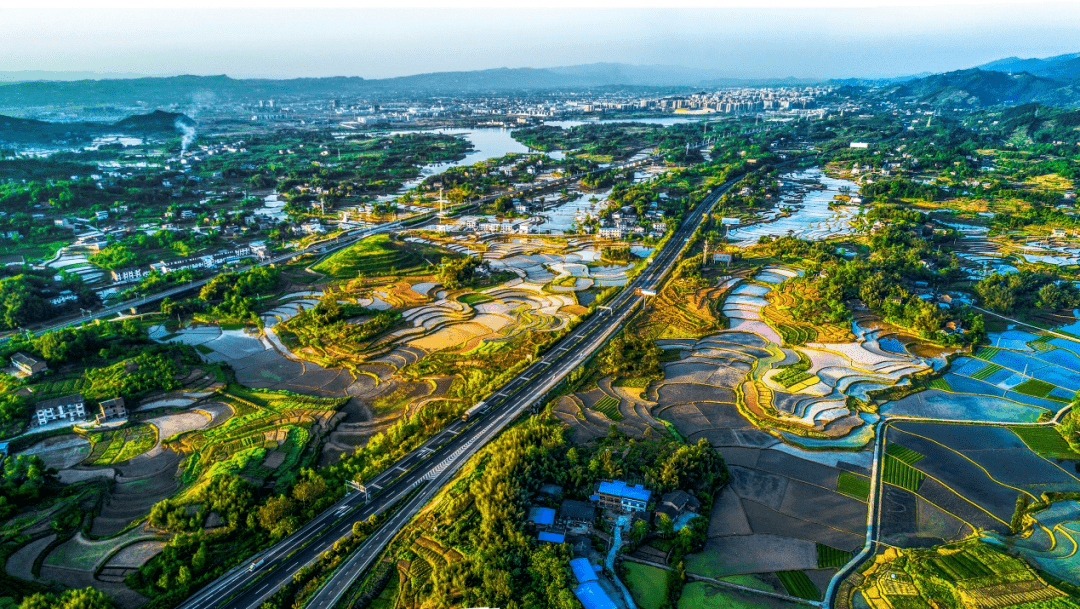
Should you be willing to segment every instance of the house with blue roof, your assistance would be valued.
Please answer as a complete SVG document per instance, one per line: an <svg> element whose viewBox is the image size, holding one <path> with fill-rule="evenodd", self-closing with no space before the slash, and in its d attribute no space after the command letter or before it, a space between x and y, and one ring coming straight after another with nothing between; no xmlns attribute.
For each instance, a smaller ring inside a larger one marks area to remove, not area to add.
<svg viewBox="0 0 1080 609"><path fill-rule="evenodd" d="M565 535L563 534L554 533L545 531L538 534L537 539L542 542L560 544L565 542Z"/></svg>
<svg viewBox="0 0 1080 609"><path fill-rule="evenodd" d="M587 558L577 558L570 561L569 564L576 580L580 583L584 583L597 580L596 571Z"/></svg>
<svg viewBox="0 0 1080 609"><path fill-rule="evenodd" d="M544 507L532 507L529 512L528 521L536 525L545 527L553 525L555 518L555 509Z"/></svg>
<svg viewBox="0 0 1080 609"><path fill-rule="evenodd" d="M611 599L597 581L590 581L580 585L573 589L574 594L586 609L619 609Z"/></svg>
<svg viewBox="0 0 1080 609"><path fill-rule="evenodd" d="M617 481L605 481L600 483L596 496L601 508L625 512L641 512L645 511L652 493L641 485L631 486L624 482L616 480Z"/></svg>

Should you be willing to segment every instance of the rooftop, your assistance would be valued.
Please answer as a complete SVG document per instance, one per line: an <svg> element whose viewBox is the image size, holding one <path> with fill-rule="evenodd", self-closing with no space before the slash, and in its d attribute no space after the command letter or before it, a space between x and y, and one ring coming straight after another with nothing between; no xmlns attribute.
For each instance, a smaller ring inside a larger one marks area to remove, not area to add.
<svg viewBox="0 0 1080 609"><path fill-rule="evenodd" d="M570 561L569 564L575 577L579 583L583 583L597 580L596 572L587 558L578 558Z"/></svg>
<svg viewBox="0 0 1080 609"><path fill-rule="evenodd" d="M586 609L618 609L617 606L610 598L597 581L590 581L580 585L574 589L574 594Z"/></svg>
<svg viewBox="0 0 1080 609"><path fill-rule="evenodd" d="M532 507L529 512L528 520L538 525L549 526L554 523L555 513L555 509L544 507Z"/></svg>
<svg viewBox="0 0 1080 609"><path fill-rule="evenodd" d="M35 404L35 410L47 409L63 405L64 406L71 404L84 402L83 394L72 394L69 395L41 401Z"/></svg>
<svg viewBox="0 0 1080 609"><path fill-rule="evenodd" d="M651 491L647 490L640 484L632 487L622 481L605 481L600 484L598 491L599 494L604 494L637 501L648 502L651 496Z"/></svg>
<svg viewBox="0 0 1080 609"><path fill-rule="evenodd" d="M560 544L565 541L565 535L548 532L545 531L538 534L538 540L542 542L555 543Z"/></svg>

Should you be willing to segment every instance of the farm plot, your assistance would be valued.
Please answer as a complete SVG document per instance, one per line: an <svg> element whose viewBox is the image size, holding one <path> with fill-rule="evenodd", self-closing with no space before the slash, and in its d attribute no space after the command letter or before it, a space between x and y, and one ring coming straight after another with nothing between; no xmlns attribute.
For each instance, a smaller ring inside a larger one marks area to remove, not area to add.
<svg viewBox="0 0 1080 609"><path fill-rule="evenodd" d="M694 581L687 584L684 589L678 604L678 609L804 609L805 605L752 593L735 590L703 582Z"/></svg>
<svg viewBox="0 0 1080 609"><path fill-rule="evenodd" d="M623 565L628 573L624 579L636 604L642 609L663 609L668 599L668 575L666 571L658 568L629 561L624 561Z"/></svg>
<svg viewBox="0 0 1080 609"><path fill-rule="evenodd" d="M893 545L904 547L928 547L965 538L972 534L974 530L970 525L919 496L894 485L885 485L882 490L881 501L881 510L879 522L881 539ZM929 494L925 487L922 492ZM935 484L931 481L927 486Z"/></svg>
<svg viewBox="0 0 1080 609"><path fill-rule="evenodd" d="M313 459L317 456L305 450L310 438L323 432L327 420L347 399L329 399L247 390L235 385L220 393L220 400L234 409L234 416L216 427L192 431L174 439L171 444L189 454L183 473L184 484L197 483L186 491L186 496L194 496L193 491L217 472L228 471L258 481L295 475L304 456ZM277 452L281 456L266 458L270 452Z"/></svg>
<svg viewBox="0 0 1080 609"><path fill-rule="evenodd" d="M147 452L156 445L158 439L156 427L146 424L136 424L114 430L86 433L86 439L91 443L91 450L83 464L101 466L126 462L135 457Z"/></svg>
<svg viewBox="0 0 1080 609"><path fill-rule="evenodd" d="M888 442L899 441L905 448L925 456L911 465L892 455L887 455L883 474L887 483L917 493L918 497L939 508L959 521L983 530L1005 532L1015 507L1017 494L1027 494L1033 501L1045 492L1080 492L1080 480L1058 464L1033 452L1008 428L904 422L895 424L889 431ZM950 522L944 528L955 528L955 522ZM912 529L909 518L906 528Z"/></svg>
<svg viewBox="0 0 1080 609"><path fill-rule="evenodd" d="M951 606L975 607L993 609L1015 606L1074 606L1064 592L1049 585L1021 560L977 540L926 549L899 550L892 548L877 556L864 572L859 588L865 597L879 599L891 606L923 606L947 602Z"/></svg>
<svg viewBox="0 0 1080 609"><path fill-rule="evenodd" d="M1031 535L1022 538L1008 537L999 532L987 531L983 538L994 546L1011 551L1017 551L1034 566L1065 581L1072 582L1080 580L1080 552L1077 552L1077 542L1080 538L1080 503L1073 501L1057 501L1047 508L1031 514L1036 524Z"/></svg>
<svg viewBox="0 0 1080 609"><path fill-rule="evenodd" d="M806 460L775 450L760 448L721 449L732 476L731 482L713 505L706 547L702 552L688 557L687 568L690 573L711 577L756 573L810 570L821 568L821 548L828 548L835 560L862 547L866 528L867 506L863 501L837 491L838 480L850 474L824 464Z"/></svg>

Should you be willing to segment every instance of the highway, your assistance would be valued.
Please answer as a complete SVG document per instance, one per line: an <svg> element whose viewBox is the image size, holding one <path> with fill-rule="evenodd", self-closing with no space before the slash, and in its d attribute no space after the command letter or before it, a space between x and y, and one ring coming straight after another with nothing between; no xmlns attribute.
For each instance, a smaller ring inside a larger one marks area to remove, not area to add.
<svg viewBox="0 0 1080 609"><path fill-rule="evenodd" d="M635 293L637 288L654 289L677 262L686 243L716 200L734 183L733 179L715 190L692 211L660 251L654 254L652 262L609 303L610 310L600 309L488 399L486 411L465 423L458 420L365 485L371 495L370 501L360 492L353 492L286 539L259 555L263 562L251 571L249 562L235 568L181 604L183 609L255 609L289 580L302 567L313 562L336 541L350 534L352 523L386 511L418 487L424 485L345 562L310 601L308 607L323 609L335 606L347 589L372 563L403 526L451 480L460 466L520 415L533 406L600 347L628 319L644 297Z"/></svg>
<svg viewBox="0 0 1080 609"><path fill-rule="evenodd" d="M375 234L419 225L425 221L436 218L436 210L431 210L392 222L350 231L333 239L315 243L303 249L280 254L260 261L251 266L266 266L280 263L294 257L309 254L323 255L347 247L364 238ZM130 309L144 306L178 294L201 288L214 278L216 275L179 285L166 290L95 310L86 315L64 319L35 329L33 333L38 336L47 332L108 317ZM607 171L615 171L640 166L659 158L655 155L566 177L540 182L507 192L501 192L470 201L449 206L445 211L454 211L476 207L504 196L518 196L568 185L587 175ZM0 345L10 339L9 335L0 338Z"/></svg>

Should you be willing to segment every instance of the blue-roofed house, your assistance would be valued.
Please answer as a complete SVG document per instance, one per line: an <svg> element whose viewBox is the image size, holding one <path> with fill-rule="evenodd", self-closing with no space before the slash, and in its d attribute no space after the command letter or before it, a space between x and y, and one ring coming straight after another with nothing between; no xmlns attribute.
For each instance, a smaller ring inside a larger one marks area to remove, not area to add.
<svg viewBox="0 0 1080 609"><path fill-rule="evenodd" d="M601 508L627 512L644 512L651 496L651 491L647 490L641 484L632 487L622 481L606 481L600 483L597 494Z"/></svg>
<svg viewBox="0 0 1080 609"><path fill-rule="evenodd" d="M598 579L595 570L587 558L577 558L569 561L572 572L579 583L594 581Z"/></svg>
<svg viewBox="0 0 1080 609"><path fill-rule="evenodd" d="M573 589L574 594L586 609L618 609L617 606L610 598L597 581L591 581L582 584Z"/></svg>
<svg viewBox="0 0 1080 609"><path fill-rule="evenodd" d="M565 535L545 531L538 534L538 540L542 542L560 544L565 542Z"/></svg>
<svg viewBox="0 0 1080 609"><path fill-rule="evenodd" d="M550 526L554 524L555 515L555 511L553 508L541 507L532 507L529 512L528 521L540 526Z"/></svg>

